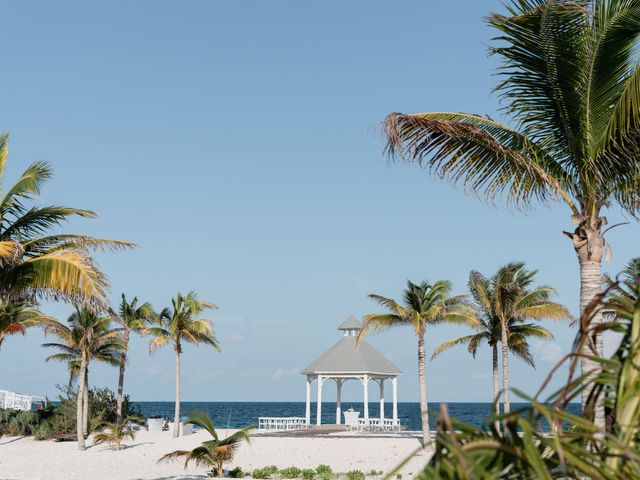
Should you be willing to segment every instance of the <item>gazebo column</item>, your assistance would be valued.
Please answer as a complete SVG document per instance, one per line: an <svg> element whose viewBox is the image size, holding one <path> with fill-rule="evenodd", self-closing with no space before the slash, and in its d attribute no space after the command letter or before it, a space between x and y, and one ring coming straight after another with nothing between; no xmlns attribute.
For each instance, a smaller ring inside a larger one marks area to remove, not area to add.
<svg viewBox="0 0 640 480"><path fill-rule="evenodd" d="M394 423L397 422L398 418L397 399L397 377L393 377L392 380L393 403L393 408L392 412Z"/></svg>
<svg viewBox="0 0 640 480"><path fill-rule="evenodd" d="M318 387L317 396L317 416L316 423L317 425L321 425L322 403L322 391L323 379L322 375L318 375L317 380L318 384L317 389Z"/></svg>
<svg viewBox="0 0 640 480"><path fill-rule="evenodd" d="M368 386L369 378L366 374L363 378L364 394L364 419L368 424L369 416L369 408L368 401L369 403L368 394Z"/></svg>
<svg viewBox="0 0 640 480"><path fill-rule="evenodd" d="M341 423L341 390L343 382L343 379L336 378L337 393L336 396L336 424L340 425Z"/></svg>
<svg viewBox="0 0 640 480"><path fill-rule="evenodd" d="M380 391L380 418L383 419L385 418L384 409L385 400L384 397L384 378L378 379Z"/></svg>
<svg viewBox="0 0 640 480"><path fill-rule="evenodd" d="M312 379L311 377L307 375L306 388L306 405L305 416L307 425L310 425L311 421L311 385Z"/></svg>

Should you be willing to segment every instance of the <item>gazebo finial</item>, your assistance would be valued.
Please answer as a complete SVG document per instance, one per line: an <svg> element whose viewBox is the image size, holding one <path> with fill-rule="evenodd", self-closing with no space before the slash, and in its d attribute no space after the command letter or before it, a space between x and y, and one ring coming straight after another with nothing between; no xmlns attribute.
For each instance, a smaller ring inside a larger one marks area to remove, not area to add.
<svg viewBox="0 0 640 480"><path fill-rule="evenodd" d="M344 331L344 336L357 336L359 332L362 328L362 323L358 320L351 314L338 328L338 330Z"/></svg>

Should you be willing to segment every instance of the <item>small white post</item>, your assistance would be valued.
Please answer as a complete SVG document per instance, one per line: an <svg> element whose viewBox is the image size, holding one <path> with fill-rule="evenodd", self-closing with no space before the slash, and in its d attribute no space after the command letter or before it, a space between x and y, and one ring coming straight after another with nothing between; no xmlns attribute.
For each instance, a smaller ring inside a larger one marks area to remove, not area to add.
<svg viewBox="0 0 640 480"><path fill-rule="evenodd" d="M311 419L311 384L312 380L310 376L307 376L306 383L306 408L305 412L306 422L307 426L310 425Z"/></svg>
<svg viewBox="0 0 640 480"><path fill-rule="evenodd" d="M340 425L341 423L341 389L343 381L342 379L336 379L337 390L336 403L336 424Z"/></svg>
<svg viewBox="0 0 640 480"><path fill-rule="evenodd" d="M316 423L317 425L321 425L322 403L322 392L323 378L320 374L317 378L318 385L317 398L317 416Z"/></svg>
<svg viewBox="0 0 640 480"><path fill-rule="evenodd" d="M397 377L393 377L392 380L393 403L393 410L392 412L394 423L396 423L398 419L397 398Z"/></svg>
<svg viewBox="0 0 640 480"><path fill-rule="evenodd" d="M368 425L369 416L368 399L368 387L369 377L365 375L363 379L364 391L364 418Z"/></svg>
<svg viewBox="0 0 640 480"><path fill-rule="evenodd" d="M384 378L379 379L380 395L380 418L383 419L385 418L384 409L385 400L384 397Z"/></svg>

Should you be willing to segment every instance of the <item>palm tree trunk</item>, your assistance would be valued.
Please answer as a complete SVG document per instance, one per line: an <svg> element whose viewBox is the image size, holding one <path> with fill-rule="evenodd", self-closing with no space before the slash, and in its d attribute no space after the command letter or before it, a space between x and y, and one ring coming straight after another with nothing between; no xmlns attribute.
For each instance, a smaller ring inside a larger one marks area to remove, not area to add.
<svg viewBox="0 0 640 480"><path fill-rule="evenodd" d="M174 423L173 438L179 438L180 422L180 348L179 343L176 343L175 351L176 353L176 381L175 396L176 394L175 402Z"/></svg>
<svg viewBox="0 0 640 480"><path fill-rule="evenodd" d="M84 430L84 413L83 402L84 396L83 394L85 386L86 377L85 372L87 368L87 360L85 355L83 354L81 358L81 362L79 376L79 388L76 402L77 404L76 412L77 418L76 430L78 446L78 450L84 450L86 449L83 430Z"/></svg>
<svg viewBox="0 0 640 480"><path fill-rule="evenodd" d="M87 366L85 370L85 381L83 395L83 418L84 416L83 432L85 436L88 435L89 431L90 416L89 413L89 380L88 373L89 375L88 366L88 361Z"/></svg>
<svg viewBox="0 0 640 480"><path fill-rule="evenodd" d="M428 407L427 395L426 372L425 350L424 333L421 333L418 337L418 364L419 386L419 394L421 414L423 438L423 447L426 448L431 446L431 438L429 422Z"/></svg>
<svg viewBox="0 0 640 480"><path fill-rule="evenodd" d="M500 413L500 402L498 401L499 383L498 358L498 351L497 344L492 345L492 400L495 405L495 412L498 416ZM496 420L495 425L497 431L500 431L500 423Z"/></svg>
<svg viewBox="0 0 640 480"><path fill-rule="evenodd" d="M503 396L504 413L510 413L509 385L508 366L508 327L507 322L501 319L501 338L502 358Z"/></svg>
<svg viewBox="0 0 640 480"><path fill-rule="evenodd" d="M119 369L119 375L117 393L116 416L116 421L118 425L121 425L123 420L123 388L126 364L126 360L128 347L129 335L129 330L127 329L124 334L123 339L124 348L121 353Z"/></svg>
<svg viewBox="0 0 640 480"><path fill-rule="evenodd" d="M584 252L577 251L580 265L580 310L582 314L590 303L601 291L601 259L585 258ZM589 356L603 356L603 344L602 333L591 335L592 345L585 344L582 353ZM594 422L597 425L604 427L605 423L604 408L604 398L601 394L596 403ZM600 364L588 358L581 358L581 368L583 375L591 371L595 375L600 371ZM596 325L603 322L601 310L597 309L591 319L590 326ZM592 388L588 387L583 391L582 398L582 402L583 412L586 408L587 400L591 394ZM595 353L593 350L593 345L595 345Z"/></svg>

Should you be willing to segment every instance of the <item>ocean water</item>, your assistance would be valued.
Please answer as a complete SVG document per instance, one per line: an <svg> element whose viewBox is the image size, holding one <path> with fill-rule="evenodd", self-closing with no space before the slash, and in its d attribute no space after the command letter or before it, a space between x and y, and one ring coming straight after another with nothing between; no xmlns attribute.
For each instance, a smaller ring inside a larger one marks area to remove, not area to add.
<svg viewBox="0 0 640 480"><path fill-rule="evenodd" d="M211 416L216 426L222 428L226 427L235 428L258 424L258 417L305 417L305 402L181 402L181 415L187 415L190 411L203 410ZM484 419L491 413L492 403L473 403L451 402L447 404L450 416L463 422L478 426L482 426ZM407 430L420 430L421 426L419 402L399 402L398 407L398 415L402 426ZM158 416L172 418L174 414L174 402L131 402L139 408L143 417ZM335 412L336 406L335 402L322 402L322 424L334 424L336 419ZM440 407L440 403L430 403L429 408L431 426L433 430ZM363 402L342 402L342 408L343 412L351 407L358 411L363 412ZM379 417L379 402L370 402L369 407L369 417ZM575 414L580 414L580 404L571 404L568 409ZM316 402L311 403L312 422L316 422ZM391 418L391 403L386 403L385 408L385 417ZM512 410L528 405L523 403L512 403Z"/></svg>

